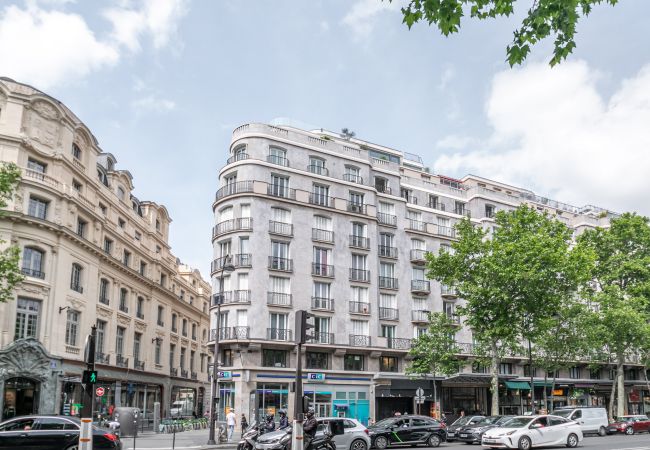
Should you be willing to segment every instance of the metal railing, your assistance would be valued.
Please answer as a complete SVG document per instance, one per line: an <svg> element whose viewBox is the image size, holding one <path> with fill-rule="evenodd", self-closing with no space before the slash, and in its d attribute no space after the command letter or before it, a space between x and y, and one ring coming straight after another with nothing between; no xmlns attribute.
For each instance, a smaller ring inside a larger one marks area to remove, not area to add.
<svg viewBox="0 0 650 450"><path fill-rule="evenodd" d="M228 291L223 291L225 292L220 292L212 296L212 306L214 307L220 304L232 303L232 292Z"/></svg>
<svg viewBox="0 0 650 450"><path fill-rule="evenodd" d="M231 163L247 159L251 158L250 157L248 154L244 153L239 153L232 156L227 159L227 164L231 164Z"/></svg>
<svg viewBox="0 0 650 450"><path fill-rule="evenodd" d="M370 314L371 310L371 305L369 302L349 301L349 312L355 314Z"/></svg>
<svg viewBox="0 0 650 450"><path fill-rule="evenodd" d="M170 376L177 377L178 375L178 369L176 368L170 368Z"/></svg>
<svg viewBox="0 0 650 450"><path fill-rule="evenodd" d="M217 190L215 197L215 201L228 196L237 194L242 193L248 193L253 192L253 180L247 180L231 183L226 185Z"/></svg>
<svg viewBox="0 0 650 450"><path fill-rule="evenodd" d="M317 263L312 263L312 275L326 277L334 277L334 266L325 264Z"/></svg>
<svg viewBox="0 0 650 450"><path fill-rule="evenodd" d="M309 338L309 342L312 343L330 344L334 344L334 335L333 333L325 332L313 332L312 336Z"/></svg>
<svg viewBox="0 0 650 450"><path fill-rule="evenodd" d="M365 204L355 202L347 201L347 211L360 214L367 214L367 205Z"/></svg>
<svg viewBox="0 0 650 450"><path fill-rule="evenodd" d="M448 286L443 284L442 286L441 284L441 295L447 297L457 297L458 295L456 288L452 286Z"/></svg>
<svg viewBox="0 0 650 450"><path fill-rule="evenodd" d="M275 184L268 184L267 187L267 195L283 198L294 199L295 201L295 189L290 189L289 187Z"/></svg>
<svg viewBox="0 0 650 450"><path fill-rule="evenodd" d="M349 271L349 277L350 281L354 281L369 282L370 280L370 272L369 270L350 268Z"/></svg>
<svg viewBox="0 0 650 450"><path fill-rule="evenodd" d="M292 330L288 329L272 328L267 328L267 340L286 341L290 341L292 338Z"/></svg>
<svg viewBox="0 0 650 450"><path fill-rule="evenodd" d="M447 237L454 238L456 237L455 229L452 227L446 226L436 225L436 234Z"/></svg>
<svg viewBox="0 0 650 450"><path fill-rule="evenodd" d="M270 292L270 290L267 294L267 305L278 306L292 306L292 294L275 292Z"/></svg>
<svg viewBox="0 0 650 450"><path fill-rule="evenodd" d="M353 174L348 173L344 173L346 174L343 174L343 180L346 181L355 183L359 184L363 184L363 179L361 176Z"/></svg>
<svg viewBox="0 0 650 450"><path fill-rule="evenodd" d="M319 165L315 164L311 164L307 166L307 170L311 173L317 174L320 175L329 176L329 171L326 167Z"/></svg>
<svg viewBox="0 0 650 450"><path fill-rule="evenodd" d="M128 358L124 358L122 355L118 354L117 356L116 354L116 366L126 368L128 367Z"/></svg>
<svg viewBox="0 0 650 450"><path fill-rule="evenodd" d="M380 193L392 194L392 190L389 186L381 184L375 184L375 189Z"/></svg>
<svg viewBox="0 0 650 450"><path fill-rule="evenodd" d="M334 300L330 298L318 297L311 297L311 305L312 309L315 309L329 311L334 311Z"/></svg>
<svg viewBox="0 0 650 450"><path fill-rule="evenodd" d="M70 289L75 291L79 293L83 293L83 287L78 283L71 283L70 288Z"/></svg>
<svg viewBox="0 0 650 450"><path fill-rule="evenodd" d="M349 235L349 246L352 247L356 248L369 249L370 247L370 242L369 238L363 236L355 235Z"/></svg>
<svg viewBox="0 0 650 450"><path fill-rule="evenodd" d="M245 217L243 218L238 218L226 220L219 223L213 227L213 237L215 237L227 233L237 231L251 231L253 228L253 219L249 217Z"/></svg>
<svg viewBox="0 0 650 450"><path fill-rule="evenodd" d="M219 330L219 340L242 340L249 339L249 335L250 327L246 326L236 326L232 327L221 327ZM210 329L210 341L214 341L216 336L216 329Z"/></svg>
<svg viewBox="0 0 650 450"><path fill-rule="evenodd" d="M134 369L137 370L144 371L145 367L145 362L138 359L135 359L134 362Z"/></svg>
<svg viewBox="0 0 650 450"><path fill-rule="evenodd" d="M252 255L253 254L248 253L244 254L237 254L230 256L225 256L217 258L211 262L211 272L214 273L222 270L227 258L230 258L230 262L232 263L235 268L251 267Z"/></svg>
<svg viewBox="0 0 650 450"><path fill-rule="evenodd" d="M371 343L371 337L366 335L360 335L350 334L349 337L349 344L350 346L359 347L370 347Z"/></svg>
<svg viewBox="0 0 650 450"><path fill-rule="evenodd" d="M326 230L322 229L312 228L312 240L323 242L327 242L332 243L334 242L334 232L330 230Z"/></svg>
<svg viewBox="0 0 650 450"><path fill-rule="evenodd" d="M415 322L428 322L429 320L429 311L423 310L412 310L412 321Z"/></svg>
<svg viewBox="0 0 650 450"><path fill-rule="evenodd" d="M399 310L395 308L385 307L379 307L379 318L385 320L398 320L399 318Z"/></svg>
<svg viewBox="0 0 650 450"><path fill-rule="evenodd" d="M416 249L411 249L410 252L410 260L411 262L422 263L426 262L426 250Z"/></svg>
<svg viewBox="0 0 650 450"><path fill-rule="evenodd" d="M380 288L389 289L398 289L398 279L393 277L379 276L378 278L379 286Z"/></svg>
<svg viewBox="0 0 650 450"><path fill-rule="evenodd" d="M398 338L388 337L387 340L387 348L396 349L410 349L412 346L412 339L402 338Z"/></svg>
<svg viewBox="0 0 650 450"><path fill-rule="evenodd" d="M268 256L268 267L270 270L274 270L288 272L293 272L293 260L289 258L285 258L272 256Z"/></svg>
<svg viewBox="0 0 650 450"><path fill-rule="evenodd" d="M426 222L421 221L413 219L408 219L408 223L406 227L407 230L426 232L427 227L426 226Z"/></svg>
<svg viewBox="0 0 650 450"><path fill-rule="evenodd" d="M384 213L379 212L378 211L377 216L379 223L386 225L393 226L397 226L397 216L395 215Z"/></svg>
<svg viewBox="0 0 650 450"><path fill-rule="evenodd" d="M274 234L286 236L293 236L293 224L289 223L281 222L277 221L269 220L269 233Z"/></svg>
<svg viewBox="0 0 650 450"><path fill-rule="evenodd" d="M392 258L394 259L398 257L398 251L397 247L387 246L383 245L379 245L378 248L380 257Z"/></svg>
<svg viewBox="0 0 650 450"><path fill-rule="evenodd" d="M22 268L21 271L24 275L32 277L41 279L45 279L45 273L39 270L37 270L29 268Z"/></svg>
<svg viewBox="0 0 650 450"><path fill-rule="evenodd" d="M411 280L411 292L430 293L430 281L426 280Z"/></svg>
<svg viewBox="0 0 650 450"><path fill-rule="evenodd" d="M334 203L334 198L324 194L313 193L309 193L309 203L315 205L329 207L333 207Z"/></svg>
<svg viewBox="0 0 650 450"><path fill-rule="evenodd" d="M266 157L267 162L278 165L286 167L289 167L289 160L285 157L277 155L270 154Z"/></svg>
<svg viewBox="0 0 650 450"><path fill-rule="evenodd" d="M110 355L102 352L96 352L95 355L95 362L101 364L110 364Z"/></svg>

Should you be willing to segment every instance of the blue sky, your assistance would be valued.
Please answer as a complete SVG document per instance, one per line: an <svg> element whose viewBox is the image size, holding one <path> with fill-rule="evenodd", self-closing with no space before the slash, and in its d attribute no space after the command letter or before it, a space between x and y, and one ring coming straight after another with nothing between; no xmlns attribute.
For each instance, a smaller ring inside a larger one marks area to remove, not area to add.
<svg viewBox="0 0 650 450"><path fill-rule="evenodd" d="M210 238L212 222L211 203L217 187L217 171L225 160L232 129L243 123L287 117L309 125L339 131L343 126L354 130L359 138L421 155L434 172L457 176L473 173L533 189L539 194L579 205L590 203L619 211L634 210L650 214L647 197L650 162L650 35L647 30L647 0L626 0L615 7L600 5L579 25L576 52L561 66L550 70L551 40L536 46L524 67L511 70L505 62L505 48L530 1L522 0L513 18L479 22L464 20L460 34L446 38L422 23L408 31L396 6L377 0L214 0L32 0L0 1L0 74L29 83L67 104L93 131L104 151L114 153L120 167L133 173L136 197L165 204L172 215L171 243L175 254L207 276L212 253Z"/></svg>

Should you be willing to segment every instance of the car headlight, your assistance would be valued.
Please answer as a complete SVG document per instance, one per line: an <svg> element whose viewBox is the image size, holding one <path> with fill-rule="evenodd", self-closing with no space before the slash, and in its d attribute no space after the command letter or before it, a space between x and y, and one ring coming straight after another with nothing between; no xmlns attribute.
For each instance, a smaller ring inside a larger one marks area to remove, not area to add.
<svg viewBox="0 0 650 450"><path fill-rule="evenodd" d="M291 439L291 435L287 434L279 440L279 443L284 443L282 444L289 442Z"/></svg>
<svg viewBox="0 0 650 450"><path fill-rule="evenodd" d="M515 431L517 430L514 430L510 431L504 434L509 436L511 435L517 432Z"/></svg>

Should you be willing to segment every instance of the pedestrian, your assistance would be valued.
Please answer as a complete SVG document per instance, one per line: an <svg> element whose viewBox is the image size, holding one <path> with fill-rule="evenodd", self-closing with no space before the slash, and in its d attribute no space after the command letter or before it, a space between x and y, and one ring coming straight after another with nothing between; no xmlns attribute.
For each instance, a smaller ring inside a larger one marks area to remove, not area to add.
<svg viewBox="0 0 650 450"><path fill-rule="evenodd" d="M248 427L248 423L244 413L241 414L241 418L240 420L241 424L242 436Z"/></svg>
<svg viewBox="0 0 650 450"><path fill-rule="evenodd" d="M226 417L226 419L228 430L228 434L227 439L229 443L231 441L236 423L236 418L234 409L231 408L229 412Z"/></svg>

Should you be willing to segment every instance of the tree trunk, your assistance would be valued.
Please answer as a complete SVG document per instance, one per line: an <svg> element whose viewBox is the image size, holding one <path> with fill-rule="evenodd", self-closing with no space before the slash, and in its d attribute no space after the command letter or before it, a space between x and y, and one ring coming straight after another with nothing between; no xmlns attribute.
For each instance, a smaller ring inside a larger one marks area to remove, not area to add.
<svg viewBox="0 0 650 450"><path fill-rule="evenodd" d="M440 420L442 416L441 410L442 411L441 405L438 405L437 391L436 384L436 375L437 374L433 373L433 382L434 402L434 406L436 410L437 415L436 419Z"/></svg>
<svg viewBox="0 0 650 450"><path fill-rule="evenodd" d="M492 396L491 407L491 415L495 416L499 414L499 402L498 377L499 361L497 344L494 341L491 345L491 392Z"/></svg>
<svg viewBox="0 0 650 450"><path fill-rule="evenodd" d="M548 374L546 370L545 372L544 379L543 398L544 404L544 408L547 412L553 409L548 407L547 387L547 382Z"/></svg>
<svg viewBox="0 0 650 450"><path fill-rule="evenodd" d="M626 408L624 382L624 354L620 352L617 355L617 368L616 372L617 388L617 415L622 416L626 414L625 410Z"/></svg>
<svg viewBox="0 0 650 450"><path fill-rule="evenodd" d="M648 378L647 373L646 365L644 365L644 367L642 369L644 375L644 379L646 383L646 387L648 392L650 393L650 382Z"/></svg>
<svg viewBox="0 0 650 450"><path fill-rule="evenodd" d="M555 369L554 372L554 376L552 382L551 394L551 398L550 413L551 413L551 415L554 410L554 395L556 380L557 371Z"/></svg>
<svg viewBox="0 0 650 450"><path fill-rule="evenodd" d="M613 410L616 391L616 387L617 383L615 379L612 382L612 387L608 408L608 412L610 419L614 419L614 412Z"/></svg>

